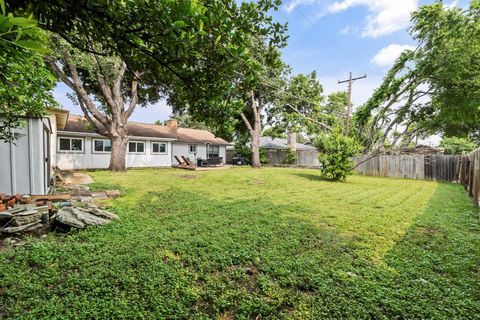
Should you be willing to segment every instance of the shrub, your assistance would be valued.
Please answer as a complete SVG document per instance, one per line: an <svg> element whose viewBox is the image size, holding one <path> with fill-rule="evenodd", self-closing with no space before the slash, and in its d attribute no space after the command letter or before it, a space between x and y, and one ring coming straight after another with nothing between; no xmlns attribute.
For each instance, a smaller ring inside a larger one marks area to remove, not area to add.
<svg viewBox="0 0 480 320"><path fill-rule="evenodd" d="M448 138L443 138L441 142L440 143L440 147L444 147L444 153L448 155L459 155L464 153L468 153L473 151L477 148L476 144L465 138L451 137L446 137Z"/></svg>
<svg viewBox="0 0 480 320"><path fill-rule="evenodd" d="M295 164L297 159L297 156L296 151L289 149L287 152L286 158L284 159L284 163L287 164Z"/></svg>
<svg viewBox="0 0 480 320"><path fill-rule="evenodd" d="M331 134L323 136L316 141L316 146L320 153L318 157L321 165L321 173L323 177L336 181L345 181L348 175L350 175L354 173L352 169L354 164L351 158L358 154L360 150L359 146L352 138L346 137L339 133L331 133Z"/></svg>
<svg viewBox="0 0 480 320"><path fill-rule="evenodd" d="M267 154L265 149L261 148L260 147L259 153L260 159L260 163L263 165L267 165L268 163L268 159Z"/></svg>

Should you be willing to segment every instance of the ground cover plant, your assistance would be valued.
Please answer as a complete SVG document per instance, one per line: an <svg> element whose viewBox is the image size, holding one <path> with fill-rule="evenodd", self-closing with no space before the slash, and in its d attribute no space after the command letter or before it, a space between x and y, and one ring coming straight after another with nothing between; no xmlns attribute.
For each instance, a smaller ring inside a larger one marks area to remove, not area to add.
<svg viewBox="0 0 480 320"><path fill-rule="evenodd" d="M95 188L121 187L124 196L109 203L112 210L121 216L121 220L106 226L91 228L66 235L51 234L45 239L31 239L17 249L5 248L0 252L0 311L3 318L28 319L276 319L369 318L388 319L399 318L476 319L480 313L479 295L480 231L477 212L461 186L445 183L353 176L344 183L323 181L316 170L235 168L221 171L195 172L172 169L144 169L118 173L103 171L93 172Z"/></svg>

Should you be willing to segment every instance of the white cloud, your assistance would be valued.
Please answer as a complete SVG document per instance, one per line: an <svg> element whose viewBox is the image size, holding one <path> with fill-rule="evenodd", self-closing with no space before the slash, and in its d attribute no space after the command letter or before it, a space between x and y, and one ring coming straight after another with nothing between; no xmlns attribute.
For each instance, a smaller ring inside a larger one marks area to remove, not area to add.
<svg viewBox="0 0 480 320"><path fill-rule="evenodd" d="M448 10L449 9L453 9L457 7L458 7L458 1L451 1L453 2L449 4L445 4L444 7L444 8Z"/></svg>
<svg viewBox="0 0 480 320"><path fill-rule="evenodd" d="M404 29L410 24L410 14L418 8L418 0L338 0L334 1L310 0L291 0L286 4L284 8L287 12L291 12L301 5L316 5L321 6L320 11L320 17L326 14L331 14L341 12L356 7L366 7L368 13L365 19L362 31L362 36L376 38Z"/></svg>
<svg viewBox="0 0 480 320"><path fill-rule="evenodd" d="M381 36L387 35L405 28L410 24L410 13L418 8L418 0L343 0L341 1L336 1L328 7L328 11L332 13L336 13L358 6L366 7L369 13L365 20L365 25L362 32L362 36L377 38Z"/></svg>
<svg viewBox="0 0 480 320"><path fill-rule="evenodd" d="M309 5L313 4L317 2L317 0L292 0L284 6L285 11L288 13L289 13L296 9L298 6L303 5Z"/></svg>
<svg viewBox="0 0 480 320"><path fill-rule="evenodd" d="M386 67L391 66L404 50L415 50L415 47L408 45L392 44L382 49L375 55L371 61L374 64L381 67Z"/></svg>

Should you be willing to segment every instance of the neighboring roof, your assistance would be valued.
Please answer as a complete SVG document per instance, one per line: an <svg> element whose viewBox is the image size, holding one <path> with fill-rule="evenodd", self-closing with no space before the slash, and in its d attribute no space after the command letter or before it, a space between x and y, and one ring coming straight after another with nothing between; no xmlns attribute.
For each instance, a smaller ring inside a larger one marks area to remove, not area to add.
<svg viewBox="0 0 480 320"><path fill-rule="evenodd" d="M443 154L444 150L443 148L437 148L425 145L418 145L412 148L408 147L406 147L400 149L400 153L405 154L415 154L424 155L439 154Z"/></svg>
<svg viewBox="0 0 480 320"><path fill-rule="evenodd" d="M277 138L265 137L261 137L260 140L260 147L266 149L289 149L288 142L287 144L287 139ZM316 150L316 148L312 146L307 145L298 143L296 143L296 150L305 150L312 151Z"/></svg>
<svg viewBox="0 0 480 320"><path fill-rule="evenodd" d="M166 126L133 122L128 122L127 127L129 136L158 138L162 139L174 139L180 142L191 143L200 143L198 144L208 143L218 145L228 145L231 144L221 138L215 137L210 131L178 127L176 132L173 131ZM68 118L67 124L62 132L66 133L71 132L88 134L89 133L95 133L89 128L88 124L83 116L71 115Z"/></svg>

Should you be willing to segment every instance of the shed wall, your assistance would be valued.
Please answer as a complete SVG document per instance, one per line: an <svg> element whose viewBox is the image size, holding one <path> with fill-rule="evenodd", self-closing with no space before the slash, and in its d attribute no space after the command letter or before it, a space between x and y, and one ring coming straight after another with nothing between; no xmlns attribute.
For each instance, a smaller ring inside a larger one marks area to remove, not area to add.
<svg viewBox="0 0 480 320"><path fill-rule="evenodd" d="M0 140L0 192L10 194L20 193L21 194L44 194L48 192L49 182L47 178L45 162L48 155L44 156L44 144L43 140L44 128L47 128L50 135L50 125L48 119L26 119L20 128L16 129L22 136L13 143L6 143Z"/></svg>

